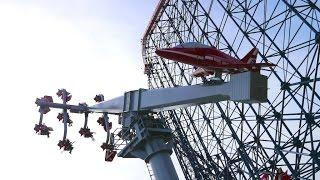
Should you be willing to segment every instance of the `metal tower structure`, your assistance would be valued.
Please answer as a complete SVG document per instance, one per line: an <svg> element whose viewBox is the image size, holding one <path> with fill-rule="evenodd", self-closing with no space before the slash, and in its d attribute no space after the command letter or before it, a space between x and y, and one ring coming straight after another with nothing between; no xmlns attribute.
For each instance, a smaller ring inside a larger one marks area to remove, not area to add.
<svg viewBox="0 0 320 180"><path fill-rule="evenodd" d="M145 73L149 79L149 88L153 89L197 84L208 81L210 77L204 78L193 78L191 74L195 67L160 58L155 53L155 49L171 47L186 42L200 42L208 45L212 45L235 57L241 57L253 47L259 47L258 61L263 62L267 60L277 65L273 70L261 72L268 76L268 102L255 105L229 101L201 105L162 112L158 116L167 117L167 123L174 132L174 149L186 179L257 179L264 173L269 174L273 179L280 168L288 173L293 179L320 179L320 95L319 55L320 41L320 2L316 0L205 0L160 0L142 40L142 52L145 65ZM222 76L228 80L228 75Z"/></svg>

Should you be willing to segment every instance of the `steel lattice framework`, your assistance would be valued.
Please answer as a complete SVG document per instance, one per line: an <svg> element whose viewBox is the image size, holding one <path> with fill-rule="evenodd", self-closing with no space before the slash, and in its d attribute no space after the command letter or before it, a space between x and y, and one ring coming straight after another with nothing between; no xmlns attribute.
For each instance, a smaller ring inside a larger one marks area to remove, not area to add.
<svg viewBox="0 0 320 180"><path fill-rule="evenodd" d="M156 48L165 48L174 46L184 42L199 42L214 46L231 55L240 58L254 46L260 49L258 62L268 61L277 64L276 68L261 72L269 77L268 103L251 105L229 101L164 112L160 115L168 118L167 122L174 131L175 139L175 151L186 179L258 179L263 172L269 172L273 178L278 168L285 170L295 179L320 179L320 84L319 66L320 30L320 2L316 0L219 0L161 0L143 38L143 56L149 81L149 88L157 88L181 86L195 84L207 81L211 77L203 78L193 78L191 74L195 67L160 58L155 53ZM223 76L228 79L228 74Z"/></svg>

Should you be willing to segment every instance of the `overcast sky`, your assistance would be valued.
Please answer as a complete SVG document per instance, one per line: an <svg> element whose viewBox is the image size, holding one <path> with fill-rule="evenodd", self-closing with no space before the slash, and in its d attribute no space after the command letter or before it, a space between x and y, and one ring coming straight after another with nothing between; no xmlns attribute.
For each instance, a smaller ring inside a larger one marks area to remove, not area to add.
<svg viewBox="0 0 320 180"><path fill-rule="evenodd" d="M96 94L102 93L108 99L122 94L126 91L147 87L147 80L143 73L140 41L158 0L23 0L0 0L0 69L1 89L0 98L1 102L0 159L0 179L29 179L38 180L75 179L79 180L90 179L149 179L144 162L138 159L129 159L115 158L114 162L108 164L104 160L104 153L99 147L105 139L106 135L96 122L98 116L89 117L89 127L96 132L96 139L93 143L90 139L81 138L78 132L83 123L84 119L81 115L70 115L75 125L70 129L68 137L71 141L75 141L73 155L59 150L57 144L62 137L62 124L56 118L58 111L52 111L45 115L44 122L55 130L49 139L43 136L37 136L33 129L39 118L38 109L34 103L37 97L45 95L52 95L55 102L61 102L55 95L58 88L66 88L73 96L71 103L76 104L80 102L94 103L93 98Z"/></svg>

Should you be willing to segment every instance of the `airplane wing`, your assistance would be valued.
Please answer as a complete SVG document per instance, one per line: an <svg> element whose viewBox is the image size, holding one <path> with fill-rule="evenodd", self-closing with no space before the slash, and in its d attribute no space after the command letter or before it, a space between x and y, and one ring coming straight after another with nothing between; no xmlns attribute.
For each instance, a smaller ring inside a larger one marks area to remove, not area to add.
<svg viewBox="0 0 320 180"><path fill-rule="evenodd" d="M211 75L218 71L232 74L241 72L250 71L258 71L262 69L262 67L272 67L277 65L270 63L255 63L249 64L241 63L237 63L235 64L229 64L221 65L223 64L217 65L209 65L201 67L201 66L196 69L192 74L194 77L198 77Z"/></svg>
<svg viewBox="0 0 320 180"><path fill-rule="evenodd" d="M208 69L212 69L210 68L217 69L250 69L248 70L261 69L263 67L272 67L277 65L270 63L257 63L249 64L239 63L235 63L233 64L221 64L217 65L217 64L213 66L207 66L202 68Z"/></svg>

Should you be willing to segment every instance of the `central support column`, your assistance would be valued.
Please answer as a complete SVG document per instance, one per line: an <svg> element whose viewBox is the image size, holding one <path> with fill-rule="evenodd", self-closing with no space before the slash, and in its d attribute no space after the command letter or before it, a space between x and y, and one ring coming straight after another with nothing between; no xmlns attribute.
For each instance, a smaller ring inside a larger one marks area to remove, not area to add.
<svg viewBox="0 0 320 180"><path fill-rule="evenodd" d="M179 179L173 164L170 156L172 153L172 147L173 147L171 130L167 127L162 119L156 119L152 116L146 115L136 115L129 114L123 118L123 122L132 120L131 121L130 126L127 126L123 123L124 127L129 127L124 131L122 132L123 136L122 138L125 139L133 134L134 135L130 141L118 154L119 157L128 158L139 158L150 164L154 175L157 180L177 180Z"/></svg>
<svg viewBox="0 0 320 180"><path fill-rule="evenodd" d="M168 145L166 143L163 139L149 139L149 140L145 145L144 149L148 156L144 159L146 163L148 163L151 165L153 173L155 176L157 180L169 180L167 179L174 180L178 180L178 177L170 156L172 153L172 144Z"/></svg>
<svg viewBox="0 0 320 180"><path fill-rule="evenodd" d="M171 159L170 156L170 154L166 152L159 152L155 154L150 158L149 163L150 163L154 174L156 179L159 180L178 180L178 176L175 169Z"/></svg>

